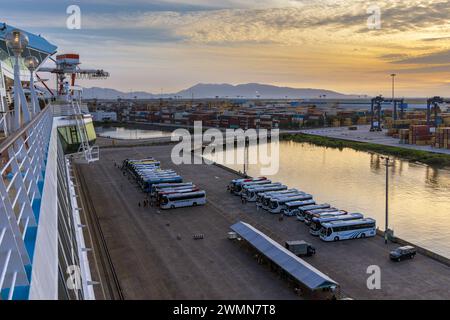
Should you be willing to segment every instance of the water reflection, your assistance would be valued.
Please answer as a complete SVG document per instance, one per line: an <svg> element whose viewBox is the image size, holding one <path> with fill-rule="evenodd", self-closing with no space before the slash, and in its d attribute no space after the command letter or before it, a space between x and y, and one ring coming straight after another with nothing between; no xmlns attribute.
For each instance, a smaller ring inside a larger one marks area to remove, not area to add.
<svg viewBox="0 0 450 320"><path fill-rule="evenodd" d="M289 142L280 142L280 169L278 173L270 178L284 183L291 187L295 187L314 195L317 201L330 203L340 208L353 212L361 212L376 219L380 228L384 228L385 200L385 189L386 169L380 155L345 148L341 150L315 146L303 143ZM448 257L450 256L450 170L436 169L427 166L394 159L393 166L389 168L390 190L389 198L390 208L390 227L394 229L396 235ZM259 175L260 164L250 165L248 172L254 176ZM242 165L227 165L242 172ZM251 148L249 153L255 153L257 149Z"/></svg>

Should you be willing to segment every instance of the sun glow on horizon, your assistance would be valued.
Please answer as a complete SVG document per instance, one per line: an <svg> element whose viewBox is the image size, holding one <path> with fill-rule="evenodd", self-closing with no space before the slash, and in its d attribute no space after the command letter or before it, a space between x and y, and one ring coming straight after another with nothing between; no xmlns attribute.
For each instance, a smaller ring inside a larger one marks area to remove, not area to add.
<svg viewBox="0 0 450 320"><path fill-rule="evenodd" d="M18 0L13 4L1 8L7 22L40 33L59 46L60 51L77 51L82 55L84 63L108 69L113 77L97 84L125 91L130 89L157 92L162 88L167 92L174 92L197 83L244 83L255 82L296 87L322 88L352 94L390 94L390 73L397 73L397 93L402 96L448 95L450 66L450 19L446 13L450 11L450 2L442 0L424 2L420 0L392 1L385 0L379 1L381 29L371 30L366 23L371 15L367 10L370 4L362 0L319 0L315 1L299 0L226 0L170 0L162 1L130 0L119 3L104 0L94 2L79 0L83 22L81 30L73 31L65 29L65 8L51 0L44 0L39 9L24 12L20 6L32 4L24 0Z"/></svg>

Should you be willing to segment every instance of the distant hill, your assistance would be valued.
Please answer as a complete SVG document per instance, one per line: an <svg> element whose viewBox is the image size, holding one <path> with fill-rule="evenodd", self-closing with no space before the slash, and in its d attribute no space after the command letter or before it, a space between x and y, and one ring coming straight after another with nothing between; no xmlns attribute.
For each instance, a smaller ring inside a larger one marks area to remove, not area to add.
<svg viewBox="0 0 450 320"><path fill-rule="evenodd" d="M306 88L297 88L283 87L254 83L247 84L234 85L226 84L198 84L188 89L180 91L177 95L185 97L191 97L193 92L195 98L204 98L225 97L234 98L238 97L249 98L255 98L259 97L263 99L270 99L299 98L315 98L324 97L332 99L337 98L348 98L357 97L347 95L333 91L320 89Z"/></svg>
<svg viewBox="0 0 450 320"><path fill-rule="evenodd" d="M283 87L254 83L234 85L226 84L198 84L190 88L175 93L162 95L166 98L177 96L187 99L194 97L195 98L240 98L253 99L257 98L266 99L282 99L286 98L293 99L310 99L322 97L332 99L347 99L358 98L358 96L352 95L348 95L329 90L308 88L297 88ZM161 95L144 92L131 92L127 93L112 89L94 87L92 88L85 88L83 95L85 99L90 99L94 98L103 99L116 99L119 97L125 99L153 99L160 98Z"/></svg>
<svg viewBox="0 0 450 320"><path fill-rule="evenodd" d="M113 89L96 87L90 88L83 88L83 99L95 99L93 98L101 99L108 99L108 100L120 98L125 99L134 99L135 97L138 99L150 99L161 98L150 93L144 92L130 92L126 93L118 90Z"/></svg>

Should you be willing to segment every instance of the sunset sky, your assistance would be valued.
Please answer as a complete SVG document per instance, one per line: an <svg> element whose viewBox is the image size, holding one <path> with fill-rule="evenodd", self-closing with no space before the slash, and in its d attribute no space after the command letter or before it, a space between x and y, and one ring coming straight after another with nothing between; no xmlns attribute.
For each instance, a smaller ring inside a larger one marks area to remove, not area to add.
<svg viewBox="0 0 450 320"><path fill-rule="evenodd" d="M40 34L59 47L59 52L80 52L85 67L100 67L111 72L110 80L84 82L83 85L109 87L124 91L141 90L156 93L177 91L198 83L229 83L234 84L255 82L296 87L321 88L352 94L383 94L390 97L390 73L398 73L397 86L398 96L426 96L435 95L450 96L450 1L390 0L373 1L349 0L127 0L122 1L102 0L65 1L61 0L16 0L0 2L0 21ZM66 25L66 7L72 4L80 5L82 15L81 30L67 30ZM370 30L366 21L372 16L367 10L374 3L381 8L381 29Z"/></svg>

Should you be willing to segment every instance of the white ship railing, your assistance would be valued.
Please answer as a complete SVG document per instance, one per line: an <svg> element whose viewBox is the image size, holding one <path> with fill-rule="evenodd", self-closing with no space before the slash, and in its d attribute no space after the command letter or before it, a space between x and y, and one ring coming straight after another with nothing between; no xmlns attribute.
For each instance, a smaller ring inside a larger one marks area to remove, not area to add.
<svg viewBox="0 0 450 320"><path fill-rule="evenodd" d="M1 129L6 137L8 135L7 126L7 120L6 113L1 113L0 116L0 131Z"/></svg>
<svg viewBox="0 0 450 320"><path fill-rule="evenodd" d="M53 119L50 107L46 107L33 119L23 127L6 138L0 145L0 226L0 287L2 299L26 298L30 283L32 258L36 238L36 230L39 218L40 202L44 177L46 161Z"/></svg>

